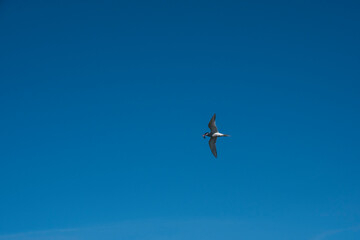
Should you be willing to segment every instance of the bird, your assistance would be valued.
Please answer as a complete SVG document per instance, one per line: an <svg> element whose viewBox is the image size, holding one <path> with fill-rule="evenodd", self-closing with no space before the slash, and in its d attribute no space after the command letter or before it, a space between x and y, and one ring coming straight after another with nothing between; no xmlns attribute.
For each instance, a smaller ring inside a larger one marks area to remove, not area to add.
<svg viewBox="0 0 360 240"><path fill-rule="evenodd" d="M230 135L220 133L217 128L216 123L215 125L216 114L214 114L211 119L208 125L208 126L211 131L203 134L203 136L204 140L206 136L210 137L209 143L210 149L213 155L214 155L216 159L217 157L216 142L218 137L230 137Z"/></svg>

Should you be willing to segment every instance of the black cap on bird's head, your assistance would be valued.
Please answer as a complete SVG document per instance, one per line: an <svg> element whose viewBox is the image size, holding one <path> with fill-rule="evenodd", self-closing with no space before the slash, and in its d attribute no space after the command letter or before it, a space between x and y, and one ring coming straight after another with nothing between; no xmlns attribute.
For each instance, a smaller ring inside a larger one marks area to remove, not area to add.
<svg viewBox="0 0 360 240"><path fill-rule="evenodd" d="M209 132L207 132L202 135L203 137L204 138L209 135Z"/></svg>

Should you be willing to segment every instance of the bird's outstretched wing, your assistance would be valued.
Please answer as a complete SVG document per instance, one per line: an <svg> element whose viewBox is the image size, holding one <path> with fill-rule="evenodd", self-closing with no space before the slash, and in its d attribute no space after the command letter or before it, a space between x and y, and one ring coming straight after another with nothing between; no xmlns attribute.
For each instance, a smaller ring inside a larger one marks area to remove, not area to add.
<svg viewBox="0 0 360 240"><path fill-rule="evenodd" d="M215 123L216 115L217 114L214 114L209 123L208 126L210 129L212 133L214 133L218 132L218 130Z"/></svg>
<svg viewBox="0 0 360 240"><path fill-rule="evenodd" d="M209 144L211 151L216 158L217 156L216 143L217 137L211 137L209 141Z"/></svg>

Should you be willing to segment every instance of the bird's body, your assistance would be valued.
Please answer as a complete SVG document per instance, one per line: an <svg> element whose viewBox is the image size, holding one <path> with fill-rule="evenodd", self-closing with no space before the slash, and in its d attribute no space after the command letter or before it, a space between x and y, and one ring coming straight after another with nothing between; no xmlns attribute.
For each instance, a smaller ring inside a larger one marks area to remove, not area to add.
<svg viewBox="0 0 360 240"><path fill-rule="evenodd" d="M217 132L218 133L214 133L213 132L212 137L225 137L223 136L227 137L230 135L224 134Z"/></svg>
<svg viewBox="0 0 360 240"><path fill-rule="evenodd" d="M216 142L217 138L220 137L229 137L229 135L220 133L217 128L215 122L216 114L214 114L209 123L208 126L210 128L211 132L207 132L203 135L204 139L206 136L210 137L209 144L211 151L215 157L217 157Z"/></svg>

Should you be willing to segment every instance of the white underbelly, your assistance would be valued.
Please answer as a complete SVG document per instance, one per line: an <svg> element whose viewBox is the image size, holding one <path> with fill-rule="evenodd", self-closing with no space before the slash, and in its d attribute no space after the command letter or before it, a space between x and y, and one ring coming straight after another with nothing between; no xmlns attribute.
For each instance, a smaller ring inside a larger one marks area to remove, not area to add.
<svg viewBox="0 0 360 240"><path fill-rule="evenodd" d="M224 134L217 132L218 133L214 133L213 136L214 137L220 137L224 135Z"/></svg>

